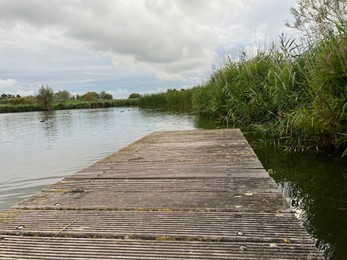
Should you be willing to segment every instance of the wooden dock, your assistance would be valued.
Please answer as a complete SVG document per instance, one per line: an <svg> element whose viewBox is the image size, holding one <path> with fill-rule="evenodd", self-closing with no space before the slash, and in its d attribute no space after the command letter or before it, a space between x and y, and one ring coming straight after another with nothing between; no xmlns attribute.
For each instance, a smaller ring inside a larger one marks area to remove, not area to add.
<svg viewBox="0 0 347 260"><path fill-rule="evenodd" d="M219 130L156 132L138 141L116 153L75 174L47 187L40 193L0 213L0 259L324 259L314 246L313 241L296 218L274 182L265 170L239 129Z"/></svg>

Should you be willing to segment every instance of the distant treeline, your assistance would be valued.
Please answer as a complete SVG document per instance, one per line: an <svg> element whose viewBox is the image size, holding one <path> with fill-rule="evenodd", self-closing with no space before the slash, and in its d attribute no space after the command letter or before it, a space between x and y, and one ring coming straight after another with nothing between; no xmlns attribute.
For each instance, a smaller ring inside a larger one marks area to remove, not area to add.
<svg viewBox="0 0 347 260"><path fill-rule="evenodd" d="M23 112L38 111L50 109L56 110L71 109L103 108L108 107L138 106L138 97L135 92L126 99L113 99L112 95L103 91L99 93L93 92L88 92L82 95L77 95L73 96L66 90L55 92L47 86L42 86L37 96L28 96L22 97L18 95L4 94L0 95L0 113Z"/></svg>

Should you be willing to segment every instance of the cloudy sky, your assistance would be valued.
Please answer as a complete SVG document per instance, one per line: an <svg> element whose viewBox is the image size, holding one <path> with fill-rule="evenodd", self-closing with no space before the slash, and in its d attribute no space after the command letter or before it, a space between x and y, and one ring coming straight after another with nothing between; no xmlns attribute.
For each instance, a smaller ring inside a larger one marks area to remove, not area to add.
<svg viewBox="0 0 347 260"><path fill-rule="evenodd" d="M75 94L90 91L106 91L112 93L115 98L127 98L131 92L149 93L164 91L169 88L189 88L206 80L213 69L222 65L226 55L236 58L244 50L250 50L276 39L280 33L287 30L283 24L291 18L289 10L295 4L296 0L132 0L0 0L0 93L7 93L25 95L35 94L42 84L47 84L55 90L67 90Z"/></svg>

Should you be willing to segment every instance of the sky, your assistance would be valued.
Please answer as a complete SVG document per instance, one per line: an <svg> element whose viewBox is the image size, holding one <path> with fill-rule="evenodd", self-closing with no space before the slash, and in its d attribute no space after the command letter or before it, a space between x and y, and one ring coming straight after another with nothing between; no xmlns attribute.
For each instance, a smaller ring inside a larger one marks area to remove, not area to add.
<svg viewBox="0 0 347 260"><path fill-rule="evenodd" d="M66 90L73 94L82 94L88 91L105 91L112 94L114 98L126 98L133 92L144 94L161 92L171 89L191 88L206 81L214 70L225 64L226 56L236 60L243 51L250 53L275 41L282 32L292 33L284 24L292 19L289 8L295 5L297 0L107 0L0 0L0 93L12 94L24 96L36 94L40 86L48 85L55 91Z"/></svg>

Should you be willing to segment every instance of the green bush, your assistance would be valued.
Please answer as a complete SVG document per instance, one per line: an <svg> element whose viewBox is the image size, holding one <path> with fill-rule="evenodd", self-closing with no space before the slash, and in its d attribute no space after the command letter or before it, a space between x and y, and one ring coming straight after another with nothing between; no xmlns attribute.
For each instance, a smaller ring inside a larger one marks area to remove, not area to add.
<svg viewBox="0 0 347 260"><path fill-rule="evenodd" d="M170 110L187 111L191 111L192 107L192 98L194 90L190 89L187 90L183 89L179 91L174 89L174 90L169 89L166 93L162 93L147 95L145 95L139 99L139 106L142 108L151 108L153 109L158 108Z"/></svg>
<svg viewBox="0 0 347 260"><path fill-rule="evenodd" d="M37 96L36 97L38 106L42 109L45 110L51 109L52 107L53 102L54 98L54 92L48 85L44 86L42 85L38 92Z"/></svg>
<svg viewBox="0 0 347 260"><path fill-rule="evenodd" d="M137 99L142 97L143 96L138 93L131 93L128 98L129 99Z"/></svg>

